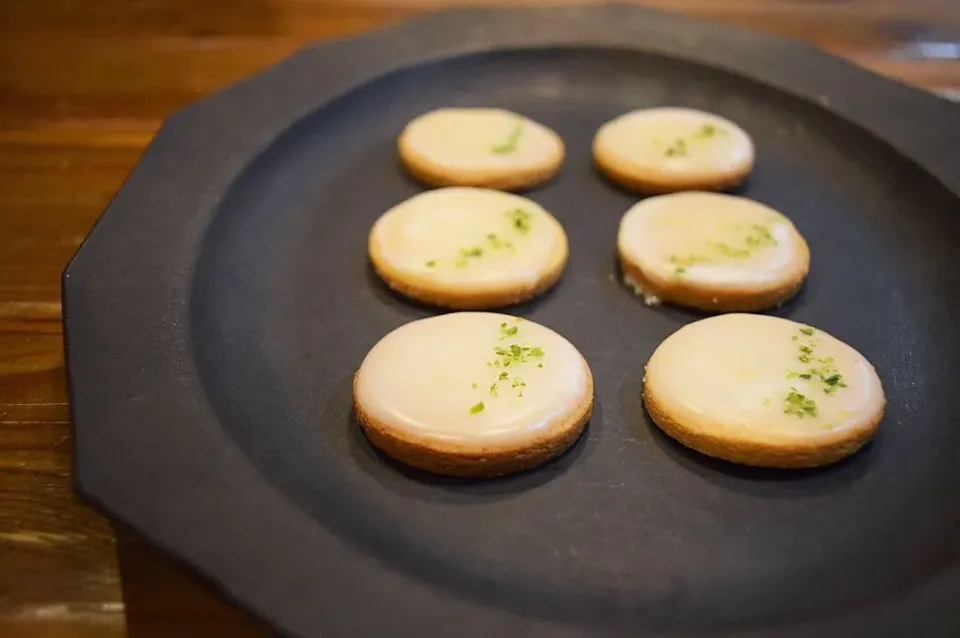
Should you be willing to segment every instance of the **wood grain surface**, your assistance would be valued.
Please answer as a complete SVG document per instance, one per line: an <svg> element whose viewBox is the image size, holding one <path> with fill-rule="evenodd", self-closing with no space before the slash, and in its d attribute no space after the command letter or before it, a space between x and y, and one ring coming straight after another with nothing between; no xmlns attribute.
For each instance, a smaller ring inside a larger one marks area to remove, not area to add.
<svg viewBox="0 0 960 638"><path fill-rule="evenodd" d="M0 635L9 638L77 637L262 636L267 632L244 613L229 605L191 574L77 500L71 486L71 426L65 385L60 317L59 277L62 269L169 112L280 60L306 42L354 33L433 9L466 3L419 0L0 0ZM953 98L960 96L960 0L649 0L643 4L804 39L876 71Z"/></svg>

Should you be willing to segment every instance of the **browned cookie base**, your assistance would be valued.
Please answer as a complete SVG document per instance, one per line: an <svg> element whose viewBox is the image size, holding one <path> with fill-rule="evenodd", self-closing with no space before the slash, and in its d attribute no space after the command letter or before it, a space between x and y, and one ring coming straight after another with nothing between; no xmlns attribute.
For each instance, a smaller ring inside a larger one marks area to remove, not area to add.
<svg viewBox="0 0 960 638"><path fill-rule="evenodd" d="M562 454L578 440L591 416L594 399L593 379L588 366L584 363L588 376L588 387L583 401L574 412L552 425L537 439L518 446L506 446L481 449L462 446L453 443L428 440L397 431L386 424L373 419L356 400L356 375L354 379L354 405L359 423L370 442L384 453L405 464L435 474L462 477L495 477L530 469Z"/></svg>
<svg viewBox="0 0 960 638"><path fill-rule="evenodd" d="M682 423L672 418L667 407L660 403L645 383L643 394L646 410L659 428L672 438L687 447L709 456L747 465L776 468L806 468L822 466L835 462L856 452L872 438L883 415L883 409L869 421L859 428L825 436L816 441L786 444L781 442L773 443L728 437L701 426Z"/></svg>
<svg viewBox="0 0 960 638"><path fill-rule="evenodd" d="M798 270L797 275L778 286L762 290L730 287L718 288L704 288L684 279L678 279L669 281L658 281L646 276L642 270L623 255L618 254L623 275L630 278L641 289L642 293L655 296L663 302L713 312L752 312L778 306L795 296L802 286L809 271L809 254L806 260L806 267Z"/></svg>

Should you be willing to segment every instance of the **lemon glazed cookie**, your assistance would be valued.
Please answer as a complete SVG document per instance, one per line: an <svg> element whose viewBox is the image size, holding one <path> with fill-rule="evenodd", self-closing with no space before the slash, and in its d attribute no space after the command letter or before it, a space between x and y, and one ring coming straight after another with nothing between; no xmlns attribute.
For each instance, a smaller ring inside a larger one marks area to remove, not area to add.
<svg viewBox="0 0 960 638"><path fill-rule="evenodd" d="M485 108L443 108L424 114L410 122L399 137L398 145L401 161L412 175L431 186L471 186L510 190L533 187L553 177L561 167L565 154L563 141L554 131L526 117L503 109Z"/></svg>
<svg viewBox="0 0 960 638"><path fill-rule="evenodd" d="M595 135L593 146L594 161L600 171L624 187L647 194L664 193L685 190L723 190L737 186L745 180L752 169L755 155L753 142L748 134L733 122L714 114L685 108L666 107L636 110L620 116L602 126Z"/></svg>
<svg viewBox="0 0 960 638"><path fill-rule="evenodd" d="M652 306L662 301L709 311L754 311L779 305L794 296L804 282L810 267L810 252L805 240L788 218L765 205L740 197L715 193L686 192L648 198L633 206L624 216L620 224L617 249L625 283Z"/></svg>
<svg viewBox="0 0 960 638"><path fill-rule="evenodd" d="M505 314L460 312L414 321L395 330L380 340L366 356L354 378L354 404L360 425L373 446L403 463L437 474L470 477L498 476L531 468L563 453L578 439L591 414L593 403L593 382L590 369L581 354L569 341L546 327Z"/></svg>
<svg viewBox="0 0 960 638"><path fill-rule="evenodd" d="M369 256L377 273L392 289L422 303L458 309L477 309L498 307L527 300L551 287L561 275L568 258L567 237L560 223L544 209L529 199L495 190L460 187L452 187L427 192L413 197L387 211L373 226L368 241Z"/></svg>
<svg viewBox="0 0 960 638"><path fill-rule="evenodd" d="M770 467L812 467L831 463L854 453L873 437L884 412L885 400L880 379L871 364L853 348L826 333L806 325L775 317L745 314L729 314L702 320L679 329L658 347L647 364L643 392L645 406L653 421L667 434L684 445L705 454L743 464Z"/></svg>

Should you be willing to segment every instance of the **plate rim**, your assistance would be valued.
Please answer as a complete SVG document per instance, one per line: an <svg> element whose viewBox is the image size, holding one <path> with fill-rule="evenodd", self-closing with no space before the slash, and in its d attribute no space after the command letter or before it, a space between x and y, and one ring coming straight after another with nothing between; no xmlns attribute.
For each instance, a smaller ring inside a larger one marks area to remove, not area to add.
<svg viewBox="0 0 960 638"><path fill-rule="evenodd" d="M293 587L264 587L271 578L251 578L240 557L253 550L282 560L261 565L258 574L286 575L303 564L347 578L359 570L345 568L344 563L363 564L378 577L356 585L367 596L389 601L393 595L431 606L432 613L403 629L429 635L444 623L467 635L491 626L523 630L525 635L581 635L581 629L540 618L525 618L466 599L453 600L426 584L388 570L322 530L269 484L223 430L205 399L190 358L189 299L197 248L222 196L248 164L288 128L329 102L385 75L433 61L500 50L566 47L624 49L678 58L738 75L815 104L860 127L924 169L960 199L960 124L960 106L874 74L802 42L629 5L619 4L511 9L459 9L438 13L355 37L311 45L265 71L172 114L64 271L62 291L66 368L74 429L75 487L81 495L211 581L229 597L272 626L295 635L314 635L323 612L329 634L389 629L374 612L362 619L333 614L357 603L342 586L321 607L314 596L290 594ZM276 519L239 534L237 523L254 519L268 503ZM960 593L960 569L955 568L936 586ZM195 504L183 505L169 495L192 491ZM293 548L306 544L316 549L307 560ZM144 389L163 370L164 387ZM334 549L350 559L327 560ZM131 435L130 422L149 424ZM242 485L245 499L229 498ZM155 413L159 407L171 415L161 420ZM175 192L163 186L173 181L181 186ZM940 125L951 118L958 123L953 128ZM160 452L178 453L158 460Z"/></svg>

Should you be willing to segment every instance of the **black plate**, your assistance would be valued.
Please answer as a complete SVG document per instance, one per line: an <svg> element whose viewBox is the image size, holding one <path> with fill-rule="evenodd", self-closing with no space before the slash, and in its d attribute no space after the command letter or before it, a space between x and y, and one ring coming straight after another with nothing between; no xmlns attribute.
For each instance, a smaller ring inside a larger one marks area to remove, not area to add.
<svg viewBox="0 0 960 638"><path fill-rule="evenodd" d="M82 493L221 585L228 594L286 633L308 636L678 636L960 636L958 541L960 478L958 272L953 255L960 245L960 108L866 73L804 45L621 6L604 7L445 14L354 40L309 49L256 78L172 116L64 276L70 380L77 431L77 479ZM497 105L517 110L558 130L567 143L569 157L560 177L530 195L563 221L571 241L571 260L560 286L540 300L514 310L570 337L589 360L596 378L597 408L586 435L569 454L537 471L495 481L463 482L429 478L379 457L363 439L351 413L350 378L367 350L390 329L430 313L388 293L366 265L365 238L371 223L390 206L422 190L398 168L394 142L405 121L441 105ZM854 345L875 364L889 396L888 412L876 442L846 462L815 472L758 471L713 461L680 448L653 428L640 402L642 366L660 340L697 315L677 309L647 309L618 283L613 253L618 220L635 199L598 178L591 168L589 144L596 127L625 110L668 103L717 111L743 125L757 141L759 164L743 194L786 212L810 241L814 266L804 293L777 313L821 327Z"/></svg>

